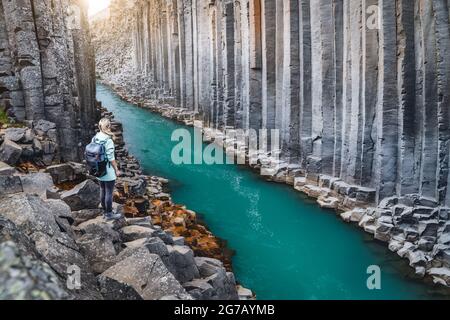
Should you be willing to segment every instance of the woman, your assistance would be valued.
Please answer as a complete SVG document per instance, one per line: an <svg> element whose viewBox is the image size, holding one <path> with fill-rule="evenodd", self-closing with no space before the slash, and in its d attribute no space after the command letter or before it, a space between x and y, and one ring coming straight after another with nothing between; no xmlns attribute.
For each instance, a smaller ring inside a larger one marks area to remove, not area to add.
<svg viewBox="0 0 450 320"><path fill-rule="evenodd" d="M100 181L101 191L101 205L104 211L105 217L108 220L116 220L122 218L121 214L113 212L112 203L113 205L113 194L116 180L121 174L115 159L115 148L113 138L113 134L111 131L111 123L109 119L105 118L100 120L99 127L100 132L93 138L94 143L104 144L107 158L108 158L107 170L106 175L97 179Z"/></svg>

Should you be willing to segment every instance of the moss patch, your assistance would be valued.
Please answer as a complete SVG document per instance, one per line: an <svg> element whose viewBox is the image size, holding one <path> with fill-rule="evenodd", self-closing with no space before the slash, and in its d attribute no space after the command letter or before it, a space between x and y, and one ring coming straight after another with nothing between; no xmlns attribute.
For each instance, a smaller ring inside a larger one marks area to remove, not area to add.
<svg viewBox="0 0 450 320"><path fill-rule="evenodd" d="M0 124L9 124L9 120L7 115L5 111L0 107Z"/></svg>

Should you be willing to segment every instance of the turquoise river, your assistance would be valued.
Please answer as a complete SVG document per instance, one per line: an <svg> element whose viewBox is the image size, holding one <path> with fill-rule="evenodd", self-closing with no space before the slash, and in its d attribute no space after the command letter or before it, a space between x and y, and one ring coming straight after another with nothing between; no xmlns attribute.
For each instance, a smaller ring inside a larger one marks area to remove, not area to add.
<svg viewBox="0 0 450 320"><path fill-rule="evenodd" d="M202 218L214 234L228 242L229 247L236 252L233 261L234 272L239 282L254 291L259 299L426 299L437 297L432 288L419 281L405 276L410 270L404 261L400 261L396 254L389 252L385 244L378 243L354 225L344 223L334 212L322 209L316 204L289 186L267 182L247 168L235 165L175 165L171 160L172 149L177 143L171 141L172 132L183 126L149 111L137 107L122 100L107 87L98 84L97 99L115 115L117 120L123 123L125 140L131 153L139 159L146 173L171 179L170 189L174 200L201 214ZM367 289L367 268L375 264L381 268L381 290L371 290Z"/></svg>

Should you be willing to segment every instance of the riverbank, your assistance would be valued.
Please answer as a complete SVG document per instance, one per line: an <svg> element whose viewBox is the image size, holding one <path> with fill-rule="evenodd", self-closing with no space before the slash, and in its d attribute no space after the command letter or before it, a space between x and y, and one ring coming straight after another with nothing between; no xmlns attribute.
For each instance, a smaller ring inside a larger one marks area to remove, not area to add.
<svg viewBox="0 0 450 320"><path fill-rule="evenodd" d="M397 198L391 198L381 203L379 207L375 207L372 203L360 201L367 193L348 185L337 179L321 175L315 180L304 171L296 166L283 165L268 178L273 181L286 183L314 198L325 207L335 209L339 216L346 221L355 223L371 234L378 240L389 243L389 250L396 252L401 257L409 260L418 276L427 280L431 279L436 283L448 285L448 253L449 247L447 238L448 230L448 223L446 219L448 214L448 209L440 207L428 199L412 196ZM194 125L199 117L195 113L171 106L167 102L170 98L163 98L155 100L142 98L120 87L115 87L114 89L122 98L135 104L187 125ZM267 169L267 162L259 161L257 166L252 167L256 170ZM323 199L335 198L338 205L324 205ZM204 128L205 135L213 137L212 129ZM344 194L348 194L358 201L358 206L353 206L357 203Z"/></svg>
<svg viewBox="0 0 450 320"><path fill-rule="evenodd" d="M56 126L50 122L40 121L17 128L4 128L0 130L0 161L0 278L3 284L0 299L87 299L91 300L110 299L116 300L165 299L233 300L254 298L250 291L236 285L234 274L227 271L221 261L212 257L220 257L221 251L216 238L205 229L196 234L196 254L188 245L195 239L181 236L169 229L171 222L186 222L186 227L197 226L195 214L172 204L169 195L163 192L164 179L143 175L138 161L127 153L122 135L122 125L113 119L112 115L101 109L102 116L111 118L118 158L124 176L117 179L117 191L114 196L114 209L124 214L124 219L112 222L105 221L99 208L99 187L97 181L86 175L87 170L83 164L73 162L59 163L57 155L60 148L57 140L51 140ZM74 273L79 275L71 287L65 285ZM37 146L50 144L54 147L40 150ZM158 225L158 216L165 224ZM200 251L203 257L197 257Z"/></svg>
<svg viewBox="0 0 450 320"><path fill-rule="evenodd" d="M123 138L123 126L114 119L114 115L105 108L100 107L102 116L110 119L112 123L112 131L115 135L115 139L117 146L116 152L118 159L119 166L125 177L118 179L115 201L124 206L124 213L126 217L133 218L150 216L154 224L159 226L168 231L181 243L185 243L199 256L217 259L223 263L228 272L232 272L231 250L227 248L224 241L216 237L208 230L207 226L199 221L196 211L188 210L185 206L173 203L167 186L169 182L166 178L151 176L145 176L137 159L129 154Z"/></svg>

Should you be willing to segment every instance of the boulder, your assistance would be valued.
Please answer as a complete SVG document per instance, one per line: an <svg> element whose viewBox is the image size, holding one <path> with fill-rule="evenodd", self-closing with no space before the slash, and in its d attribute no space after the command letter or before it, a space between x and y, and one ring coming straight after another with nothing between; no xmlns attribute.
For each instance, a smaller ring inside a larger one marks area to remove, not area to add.
<svg viewBox="0 0 450 320"><path fill-rule="evenodd" d="M0 300L61 300L68 299L69 295L64 288L63 284L53 270L44 262L35 258L20 250L14 242L9 241L0 244L0 281L1 285L0 292Z"/></svg>
<svg viewBox="0 0 450 320"><path fill-rule="evenodd" d="M328 209L337 209L339 206L339 199L334 197L328 197L320 196L317 201L317 202L321 208Z"/></svg>
<svg viewBox="0 0 450 320"><path fill-rule="evenodd" d="M109 221L109 222L106 221L100 216L96 218L85 222L81 224L75 229L82 234L94 234L104 239L110 239L116 247L117 251L120 249L122 241L117 229L118 226L114 225L114 222Z"/></svg>
<svg viewBox="0 0 450 320"><path fill-rule="evenodd" d="M25 128L9 128L5 130L5 139L9 140L16 143L25 143L26 137L26 133L27 129Z"/></svg>
<svg viewBox="0 0 450 320"><path fill-rule="evenodd" d="M220 261L216 259L203 257L195 257L195 262L198 268L201 277L205 278L210 276L216 273L222 269L224 264Z"/></svg>
<svg viewBox="0 0 450 320"><path fill-rule="evenodd" d="M52 130L56 130L56 124L52 122L44 120L38 120L33 123L33 128L36 134L40 136L44 136L48 135L49 131Z"/></svg>
<svg viewBox="0 0 450 320"><path fill-rule="evenodd" d="M149 217L145 217L143 218L130 218L126 219L128 225L134 225L143 227L152 228L153 226L153 224L150 218Z"/></svg>
<svg viewBox="0 0 450 320"><path fill-rule="evenodd" d="M83 255L88 261L94 273L98 274L102 273L112 266L114 265L115 260L117 253L115 245L112 238L106 237L102 237L101 235L89 233L82 236L78 238L76 242L80 248L80 251Z"/></svg>
<svg viewBox="0 0 450 320"><path fill-rule="evenodd" d="M238 285L237 288L238 292L239 300L253 300L254 298L254 296L251 290L248 289L243 287L240 285Z"/></svg>
<svg viewBox="0 0 450 320"><path fill-rule="evenodd" d="M140 239L128 242L123 243L124 246L128 249L138 249L144 247L147 241L147 239L145 238L141 238L143 239Z"/></svg>
<svg viewBox="0 0 450 320"><path fill-rule="evenodd" d="M131 300L144 300L141 296L131 285L115 280L111 278L100 275L98 278L98 282L102 296L107 300L118 300L122 301Z"/></svg>
<svg viewBox="0 0 450 320"><path fill-rule="evenodd" d="M28 235L34 245L35 250L64 281L67 280L68 272L68 268L75 265L80 268L83 281L83 285L81 289L73 293L76 296L85 299L101 299L101 296L97 290L95 278L89 265L79 251L79 249L74 240L57 222L58 215L54 214L55 204L49 204L39 197L35 195L20 193L21 194L11 195L0 199L0 218L8 219L23 233Z"/></svg>
<svg viewBox="0 0 450 320"><path fill-rule="evenodd" d="M90 220L96 219L98 217L103 215L103 210L101 209L84 209L86 210L74 211L72 212L72 216L74 220L74 225L77 226L81 224Z"/></svg>
<svg viewBox="0 0 450 320"><path fill-rule="evenodd" d="M66 288L64 280L57 274L44 262L42 257L37 251L32 240L28 236L9 220L0 217L0 300L35 300L66 299L71 297L65 290Z"/></svg>
<svg viewBox="0 0 450 320"><path fill-rule="evenodd" d="M21 179L17 176L4 176L0 175L0 197L5 195L18 193L23 192L22 184Z"/></svg>
<svg viewBox="0 0 450 320"><path fill-rule="evenodd" d="M236 287L236 284L233 273L227 273L223 265L219 260L208 258L196 257L195 261L200 273L200 276L206 280L214 289L215 293L213 297L214 300L238 300L239 298Z"/></svg>
<svg viewBox="0 0 450 320"><path fill-rule="evenodd" d="M22 148L14 142L6 139L0 147L0 161L1 161L13 166L18 162L22 154Z"/></svg>
<svg viewBox="0 0 450 320"><path fill-rule="evenodd" d="M435 283L439 283L447 286L450 287L450 268L447 268L443 267L441 268L431 268L428 272L429 275L432 276Z"/></svg>
<svg viewBox="0 0 450 320"><path fill-rule="evenodd" d="M194 299L199 300L213 300L213 299L215 295L215 291L213 287L209 284L207 280L203 279L196 279L189 282L183 284L183 286L186 290Z"/></svg>
<svg viewBox="0 0 450 320"><path fill-rule="evenodd" d="M196 264L193 251L189 247L185 246L172 246L168 245L169 259L171 267L170 269L173 270L174 275L176 279L182 283L187 282L199 277L200 275L199 271Z"/></svg>
<svg viewBox="0 0 450 320"><path fill-rule="evenodd" d="M12 167L5 163L0 161L0 176L10 176L14 174L16 170Z"/></svg>
<svg viewBox="0 0 450 320"><path fill-rule="evenodd" d="M173 237L173 239L174 245L183 246L185 245L185 237Z"/></svg>
<svg viewBox="0 0 450 320"><path fill-rule="evenodd" d="M23 187L23 191L30 194L35 194L45 199L47 195L47 189L50 189L54 187L53 181L51 175L47 173L43 173L39 172L40 173L33 173L21 176L20 177Z"/></svg>
<svg viewBox="0 0 450 320"><path fill-rule="evenodd" d="M187 301L194 300L192 296L186 293L186 294L168 295L161 298L158 300L165 301Z"/></svg>
<svg viewBox="0 0 450 320"><path fill-rule="evenodd" d="M71 162L62 164L53 165L46 168L46 172L50 174L53 179L55 184L60 184L66 182L78 181L86 178L86 171L87 171L86 167L82 164Z"/></svg>
<svg viewBox="0 0 450 320"><path fill-rule="evenodd" d="M67 233L74 239L75 235L71 227L73 225L74 221L70 208L66 203L60 200L55 200L51 199L46 201L46 204L50 210L52 212L59 227Z"/></svg>
<svg viewBox="0 0 450 320"><path fill-rule="evenodd" d="M129 242L144 238L148 238L152 237L155 232L156 231L148 227L144 227L136 225L130 225L132 226L127 226L121 229L120 231L122 238L124 242Z"/></svg>
<svg viewBox="0 0 450 320"><path fill-rule="evenodd" d="M47 188L45 192L45 198L50 199L60 200L61 194L60 195L60 190L54 186L53 187Z"/></svg>
<svg viewBox="0 0 450 320"><path fill-rule="evenodd" d="M173 245L174 243L172 235L167 232L160 229L157 229L157 226L154 226L155 232L153 233L153 237L157 237L161 239L165 244L169 245Z"/></svg>
<svg viewBox="0 0 450 320"><path fill-rule="evenodd" d="M120 178L119 177L117 184L117 188L122 191L129 196L138 197L144 196L146 192L147 184L145 183L147 182L142 179Z"/></svg>
<svg viewBox="0 0 450 320"><path fill-rule="evenodd" d="M65 192L61 194L61 199L67 203L71 207L72 211L78 211L86 209L97 209L100 203L100 187L96 183L91 180L86 180L75 187L71 190Z"/></svg>
<svg viewBox="0 0 450 320"><path fill-rule="evenodd" d="M119 262L100 275L98 279L102 290L107 295L115 289L111 287L112 280L122 285L128 285L135 289L138 294L145 300L157 300L169 295L187 294L185 290L168 270L158 255L152 254L146 249L142 248L127 258Z"/></svg>

